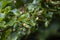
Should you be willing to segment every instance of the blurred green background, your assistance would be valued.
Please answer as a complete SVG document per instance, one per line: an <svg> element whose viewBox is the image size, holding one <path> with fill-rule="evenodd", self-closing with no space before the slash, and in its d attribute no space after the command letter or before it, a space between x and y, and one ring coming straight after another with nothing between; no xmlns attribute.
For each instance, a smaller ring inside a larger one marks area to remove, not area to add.
<svg viewBox="0 0 60 40"><path fill-rule="evenodd" d="M0 0L0 40L60 40L60 0Z"/></svg>

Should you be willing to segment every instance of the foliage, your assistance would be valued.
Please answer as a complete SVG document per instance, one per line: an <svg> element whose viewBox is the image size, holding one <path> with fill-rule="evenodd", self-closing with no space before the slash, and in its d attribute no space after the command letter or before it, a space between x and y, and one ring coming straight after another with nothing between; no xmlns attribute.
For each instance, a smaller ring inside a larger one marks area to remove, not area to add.
<svg viewBox="0 0 60 40"><path fill-rule="evenodd" d="M39 32L37 36L35 37L39 37L36 39L41 40L45 40L48 36L52 34L56 34L60 35L60 32L57 32L58 28L59 30L60 24L59 26L60 22L59 24L60 17L59 19L60 15L60 11L59 13L60 9L60 2L59 4L60 1L55 0L57 1L51 0L0 0L0 40L20 40L23 38L21 37L25 37L22 39L27 40L28 36L32 33L36 32L37 30Z"/></svg>

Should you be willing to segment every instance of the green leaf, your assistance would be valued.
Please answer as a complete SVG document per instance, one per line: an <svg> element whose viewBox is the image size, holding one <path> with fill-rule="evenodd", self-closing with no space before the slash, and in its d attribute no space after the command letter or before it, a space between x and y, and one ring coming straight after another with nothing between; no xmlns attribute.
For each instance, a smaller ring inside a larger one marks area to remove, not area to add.
<svg viewBox="0 0 60 40"><path fill-rule="evenodd" d="M0 22L0 28L7 28L5 26L6 22L4 21L2 22Z"/></svg>
<svg viewBox="0 0 60 40"><path fill-rule="evenodd" d="M5 25L12 26L13 26L16 21L16 18L15 17L11 17L13 18Z"/></svg>
<svg viewBox="0 0 60 40"><path fill-rule="evenodd" d="M4 13L0 13L0 22L4 19L5 15Z"/></svg>
<svg viewBox="0 0 60 40"><path fill-rule="evenodd" d="M11 10L11 13L12 11L15 16L19 16L20 14L19 10L15 9Z"/></svg>
<svg viewBox="0 0 60 40"><path fill-rule="evenodd" d="M24 13L26 14L21 15L18 20L21 21L23 21L29 18L29 14L28 13Z"/></svg>
<svg viewBox="0 0 60 40"><path fill-rule="evenodd" d="M9 6L5 8L4 13L6 14L10 12L11 8L10 6Z"/></svg>

